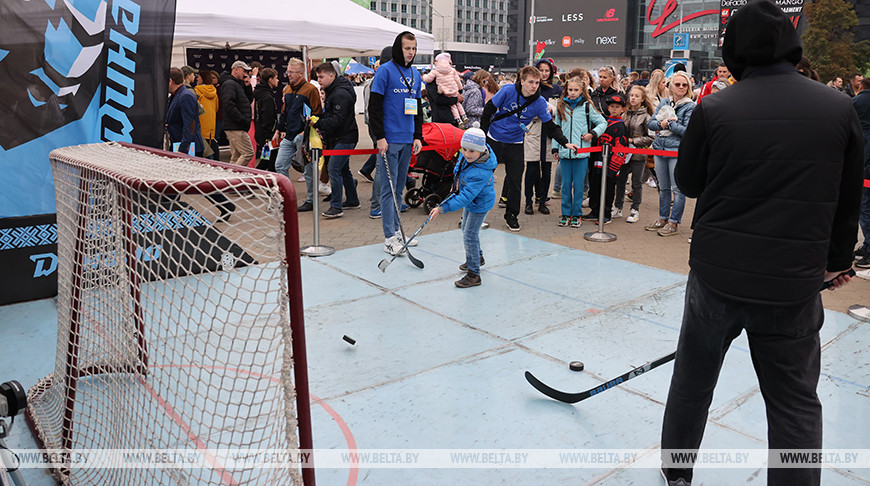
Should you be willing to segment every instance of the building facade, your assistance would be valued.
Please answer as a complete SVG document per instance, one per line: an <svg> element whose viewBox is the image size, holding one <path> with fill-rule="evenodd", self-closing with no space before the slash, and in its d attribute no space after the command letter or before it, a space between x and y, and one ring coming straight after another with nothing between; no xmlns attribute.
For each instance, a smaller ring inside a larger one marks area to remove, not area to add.
<svg viewBox="0 0 870 486"><path fill-rule="evenodd" d="M509 0L372 0L369 9L385 17L410 27L432 33L435 38L435 54L446 51L450 53L455 65L462 70L468 68L497 68L503 64L507 55L509 37L508 6ZM418 63L430 63L432 57L424 54L417 57Z"/></svg>

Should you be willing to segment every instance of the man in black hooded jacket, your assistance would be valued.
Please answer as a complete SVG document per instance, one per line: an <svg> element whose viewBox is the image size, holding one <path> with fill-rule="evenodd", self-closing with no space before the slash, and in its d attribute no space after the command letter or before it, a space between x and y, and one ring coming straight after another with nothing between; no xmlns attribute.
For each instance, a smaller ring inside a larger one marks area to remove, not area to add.
<svg viewBox="0 0 870 486"><path fill-rule="evenodd" d="M783 468L775 449L822 449L822 409L816 392L820 371L820 329L824 320L820 291L823 281L832 280L835 289L851 279L840 274L851 267L860 198L863 142L860 124L848 98L799 74L794 67L801 58L801 43L788 17L769 0L760 0L740 8L728 23L722 49L725 63L739 83L696 106L681 143L675 177L684 195L697 198L684 315L664 417L662 436L662 471L669 485L690 485L693 463L675 461L669 450L698 450L721 365L732 341L745 329L768 418L769 485L819 485L820 468Z"/></svg>
<svg viewBox="0 0 870 486"><path fill-rule="evenodd" d="M325 102L322 115L312 126L321 131L327 150L353 150L358 142L358 128L356 122L354 106L356 101L356 95L352 83L338 74L331 63L324 63L317 66L315 70L319 83L325 91ZM355 183L349 168L349 155L330 155L327 165L331 187L330 208L321 214L327 218L337 218L343 215L342 208L358 209L360 206ZM342 187L347 195L346 203L342 204Z"/></svg>

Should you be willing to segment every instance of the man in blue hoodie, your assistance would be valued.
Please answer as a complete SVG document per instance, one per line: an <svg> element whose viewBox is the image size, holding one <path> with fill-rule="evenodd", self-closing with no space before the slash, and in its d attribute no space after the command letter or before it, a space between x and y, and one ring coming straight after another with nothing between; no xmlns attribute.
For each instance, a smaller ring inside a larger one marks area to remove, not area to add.
<svg viewBox="0 0 870 486"><path fill-rule="evenodd" d="M405 31L399 34L394 41L391 60L380 66L373 79L369 101L369 128L376 139L379 156L377 171L381 193L381 210L386 252L395 255L404 245L393 198L400 202L407 176L411 155L419 152L422 146L422 132L421 75L411 65L416 54L417 42L413 33ZM387 167L392 178L392 185L386 172ZM417 244L413 240L409 246Z"/></svg>
<svg viewBox="0 0 870 486"><path fill-rule="evenodd" d="M487 142L499 160L505 164L506 179L504 183L507 187L507 203L504 217L507 227L512 231L519 231L520 227L517 217L519 213L522 178L525 164L523 146L524 136L534 118L539 117L542 123L542 132L556 141L562 146L571 150L578 150L577 145L568 142L560 127L554 123L549 111L547 102L540 94L541 73L536 67L526 66L519 71L517 82L513 85L508 85L499 90L485 106L481 121L481 127L487 135Z"/></svg>

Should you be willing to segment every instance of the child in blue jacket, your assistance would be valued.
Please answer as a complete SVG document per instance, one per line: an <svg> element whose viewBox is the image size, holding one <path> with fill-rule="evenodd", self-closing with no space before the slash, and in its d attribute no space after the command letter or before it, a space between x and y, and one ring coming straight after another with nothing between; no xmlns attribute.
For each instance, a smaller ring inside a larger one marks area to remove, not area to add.
<svg viewBox="0 0 870 486"><path fill-rule="evenodd" d="M493 208L495 201L494 178L493 173L497 165L496 157L492 149L487 145L485 133L476 126L467 130L461 140L462 152L454 168L454 183L452 193L446 200L430 212L430 219L435 219L438 215L464 208L461 226L466 254L466 261L459 269L468 273L455 283L456 287L465 288L481 285L480 267L485 263L480 245L479 232L488 212Z"/></svg>

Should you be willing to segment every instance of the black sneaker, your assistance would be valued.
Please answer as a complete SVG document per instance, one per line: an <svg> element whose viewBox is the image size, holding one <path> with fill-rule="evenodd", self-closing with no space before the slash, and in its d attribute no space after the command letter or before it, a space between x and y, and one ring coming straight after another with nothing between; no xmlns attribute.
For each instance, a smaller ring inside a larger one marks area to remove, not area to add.
<svg viewBox="0 0 870 486"><path fill-rule="evenodd" d="M297 208L297 212L309 212L313 210L313 206L312 202L305 202Z"/></svg>
<svg viewBox="0 0 870 486"><path fill-rule="evenodd" d="M863 251L863 249L864 248L860 247L854 251L853 258L854 260L858 260L864 257L868 256Z"/></svg>
<svg viewBox="0 0 870 486"><path fill-rule="evenodd" d="M590 212L584 215L582 215L581 219L587 221L597 221L598 219L598 213L594 213L590 211Z"/></svg>
<svg viewBox="0 0 870 486"><path fill-rule="evenodd" d="M525 206L524 213L527 215L533 215L534 213L534 211L533 206L531 202L527 202Z"/></svg>
<svg viewBox="0 0 870 486"><path fill-rule="evenodd" d="M864 256L864 257L854 262L855 267L859 268L864 269L870 268L870 256Z"/></svg>
<svg viewBox="0 0 870 486"><path fill-rule="evenodd" d="M455 282L455 286L459 288L467 288L481 285L481 280L480 276L469 272L459 280Z"/></svg>
<svg viewBox="0 0 870 486"><path fill-rule="evenodd" d="M505 215L505 219L507 227L512 231L517 232L520 230L520 226L516 217L511 215Z"/></svg>
<svg viewBox="0 0 870 486"><path fill-rule="evenodd" d="M459 268L461 271L466 272L468 269L466 264L464 263L460 265ZM485 260L483 256L481 256L480 259L480 265L481 267L485 265Z"/></svg>
<svg viewBox="0 0 870 486"><path fill-rule="evenodd" d="M507 202L507 198L505 197L500 197L498 203L498 207L501 208L506 208Z"/></svg>
<svg viewBox="0 0 870 486"><path fill-rule="evenodd" d="M348 203L346 200L342 205L343 210L344 209L359 209L361 206L359 202L355 204Z"/></svg>
<svg viewBox="0 0 870 486"><path fill-rule="evenodd" d="M338 218L343 216L343 214L342 210L331 207L330 208L323 212L322 215L324 218L331 219Z"/></svg>
<svg viewBox="0 0 870 486"><path fill-rule="evenodd" d="M545 205L547 204L542 202L539 206L538 210L541 214L548 215L550 214L550 209Z"/></svg>
<svg viewBox="0 0 870 486"><path fill-rule="evenodd" d="M331 193L330 195L326 195L322 200L322 202L330 202L331 200Z"/></svg>

